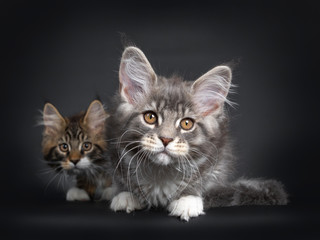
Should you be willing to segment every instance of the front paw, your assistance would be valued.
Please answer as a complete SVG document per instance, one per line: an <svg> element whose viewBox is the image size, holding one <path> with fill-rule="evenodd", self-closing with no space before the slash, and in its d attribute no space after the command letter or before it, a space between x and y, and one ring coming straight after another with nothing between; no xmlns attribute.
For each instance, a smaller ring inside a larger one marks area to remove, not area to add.
<svg viewBox="0 0 320 240"><path fill-rule="evenodd" d="M70 188L67 193L66 198L67 201L89 201L90 199L89 195L88 194L85 190L75 187L71 188Z"/></svg>
<svg viewBox="0 0 320 240"><path fill-rule="evenodd" d="M170 212L169 216L175 216L180 217L181 220L190 221L188 220L192 217L196 217L204 214L203 209L203 202L201 197L190 195L188 195L180 198L170 203L168 207L168 211Z"/></svg>
<svg viewBox="0 0 320 240"><path fill-rule="evenodd" d="M131 211L142 209L142 207L138 200L134 195L129 192L121 192L113 198L110 206L111 210L116 211L125 211L128 213L133 212Z"/></svg>

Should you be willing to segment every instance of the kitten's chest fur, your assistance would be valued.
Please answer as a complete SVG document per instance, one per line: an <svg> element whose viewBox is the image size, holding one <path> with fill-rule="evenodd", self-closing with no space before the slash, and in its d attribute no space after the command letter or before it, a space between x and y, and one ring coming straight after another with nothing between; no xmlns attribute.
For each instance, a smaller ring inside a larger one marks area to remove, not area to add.
<svg viewBox="0 0 320 240"><path fill-rule="evenodd" d="M135 170L135 174L131 174L131 183L134 183L134 189L132 189L140 199L150 205L155 206L166 206L174 199L179 196L182 190L188 185L187 181L190 180L188 174L177 173L177 171L171 167L164 168L154 165L145 165L139 167L138 170Z"/></svg>
<svg viewBox="0 0 320 240"><path fill-rule="evenodd" d="M185 185L184 181L180 178L175 177L170 173L162 174L157 173L154 177L138 174L139 180L139 186L140 196L144 198L147 203L153 206L165 206L175 198Z"/></svg>

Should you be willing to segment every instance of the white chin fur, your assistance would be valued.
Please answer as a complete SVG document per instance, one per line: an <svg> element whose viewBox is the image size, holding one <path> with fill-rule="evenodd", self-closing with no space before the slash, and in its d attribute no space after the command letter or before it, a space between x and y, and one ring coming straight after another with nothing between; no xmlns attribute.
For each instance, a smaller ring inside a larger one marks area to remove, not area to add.
<svg viewBox="0 0 320 240"><path fill-rule="evenodd" d="M70 188L67 193L66 198L67 201L89 201L90 199L90 198L86 191L82 189L75 187L71 188Z"/></svg>
<svg viewBox="0 0 320 240"><path fill-rule="evenodd" d="M90 160L86 157L82 158L80 160L76 165L78 168L83 169L88 168L86 167L90 166L91 163Z"/></svg>
<svg viewBox="0 0 320 240"><path fill-rule="evenodd" d="M167 165L171 162L171 158L168 154L164 153L161 153L157 154L154 158L154 162L160 165Z"/></svg>
<svg viewBox="0 0 320 240"><path fill-rule="evenodd" d="M201 197L190 195L188 195L180 198L170 203L168 207L168 211L170 212L169 216L175 216L180 217L181 220L190 221L188 220L192 217L196 217L204 214L203 209L203 202Z"/></svg>

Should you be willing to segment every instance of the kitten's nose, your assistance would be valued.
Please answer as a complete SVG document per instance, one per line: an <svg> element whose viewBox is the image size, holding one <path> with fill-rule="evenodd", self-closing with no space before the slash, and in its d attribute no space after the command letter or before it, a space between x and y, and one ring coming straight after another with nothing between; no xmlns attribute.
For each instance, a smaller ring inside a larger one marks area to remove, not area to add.
<svg viewBox="0 0 320 240"><path fill-rule="evenodd" d="M165 147L172 141L174 140L171 138L159 137L163 143L163 144Z"/></svg>
<svg viewBox="0 0 320 240"><path fill-rule="evenodd" d="M79 159L70 159L71 162L75 165L81 160Z"/></svg>
<svg viewBox="0 0 320 240"><path fill-rule="evenodd" d="M69 161L73 163L75 166L80 160L81 156L80 152L75 150L71 150L69 158Z"/></svg>

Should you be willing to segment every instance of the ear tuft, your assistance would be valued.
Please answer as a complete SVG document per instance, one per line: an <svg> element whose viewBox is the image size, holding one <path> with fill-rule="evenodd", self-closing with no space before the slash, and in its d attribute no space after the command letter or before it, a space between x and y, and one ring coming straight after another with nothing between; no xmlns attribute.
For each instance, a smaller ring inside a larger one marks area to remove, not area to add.
<svg viewBox="0 0 320 240"><path fill-rule="evenodd" d="M143 97L149 93L151 88L157 79L156 75L152 67L143 52L139 48L133 47L127 47L124 51L122 57L120 65L119 75L120 87L120 93L124 100L131 104L136 104L140 102Z"/></svg>
<svg viewBox="0 0 320 240"><path fill-rule="evenodd" d="M43 123L45 127L44 133L48 135L53 134L55 134L65 127L66 122L65 121L64 119L58 111L52 104L48 103L46 103L43 110Z"/></svg>
<svg viewBox="0 0 320 240"><path fill-rule="evenodd" d="M232 73L230 68L227 66L218 66L209 71L194 82L192 86L192 96L194 104L196 105L197 109L202 116L206 116L212 113L221 108L224 103L230 103L227 97L231 84Z"/></svg>
<svg viewBox="0 0 320 240"><path fill-rule="evenodd" d="M104 132L105 126L105 120L110 116L106 113L102 104L99 100L94 100L89 106L86 113L83 121L86 126L94 133L92 134L98 134L102 132Z"/></svg>

